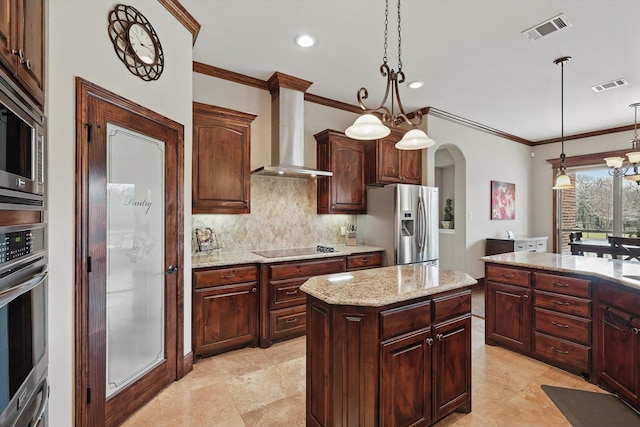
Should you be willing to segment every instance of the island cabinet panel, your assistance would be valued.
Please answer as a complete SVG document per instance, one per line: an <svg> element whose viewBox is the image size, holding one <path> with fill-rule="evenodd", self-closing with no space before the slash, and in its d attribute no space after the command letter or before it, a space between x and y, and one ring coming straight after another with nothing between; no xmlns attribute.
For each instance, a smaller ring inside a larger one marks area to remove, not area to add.
<svg viewBox="0 0 640 427"><path fill-rule="evenodd" d="M239 214L250 213L250 131L251 123L257 116L228 109L199 103L193 103L193 165L192 214Z"/></svg>
<svg viewBox="0 0 640 427"><path fill-rule="evenodd" d="M471 291L465 288L381 307L332 305L312 296L307 296L307 311L309 318L307 329L307 426L430 426L454 411L471 412L471 343L470 312L459 308L454 310L447 316L443 311L449 307L467 307L471 297ZM442 322L434 322L435 312L441 313Z"/></svg>
<svg viewBox="0 0 640 427"><path fill-rule="evenodd" d="M262 264L260 273L262 286L261 291L260 324L260 346L264 348L271 346L274 342L293 338L305 334L307 321L306 310L306 294L299 290L300 286L312 276L324 275L346 271L346 257L329 257L316 259L289 261L276 263Z"/></svg>
<svg viewBox="0 0 640 427"><path fill-rule="evenodd" d="M498 344L516 350L525 352L531 349L531 306L529 302L531 290L525 287L499 283L487 279L485 289L485 302L486 314L485 335L487 344Z"/></svg>
<svg viewBox="0 0 640 427"><path fill-rule="evenodd" d="M431 388L432 378L431 373L433 340L430 327L384 342L381 347L380 420L380 425L394 427L425 425L430 424L432 417L431 398L432 392Z"/></svg>
<svg viewBox="0 0 640 427"><path fill-rule="evenodd" d="M217 354L250 345L257 346L258 342L259 298L256 265L231 268L196 269L193 274L193 339L194 355L199 357Z"/></svg>
<svg viewBox="0 0 640 427"><path fill-rule="evenodd" d="M596 374L598 378L598 383L605 388L622 396L636 407L640 409L640 293L634 293L601 283L598 289L598 302L596 332Z"/></svg>

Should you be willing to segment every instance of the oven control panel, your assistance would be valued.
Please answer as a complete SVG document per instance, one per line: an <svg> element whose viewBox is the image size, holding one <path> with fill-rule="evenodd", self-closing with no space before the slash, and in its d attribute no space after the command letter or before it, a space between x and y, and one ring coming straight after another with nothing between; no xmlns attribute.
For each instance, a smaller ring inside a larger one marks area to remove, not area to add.
<svg viewBox="0 0 640 427"><path fill-rule="evenodd" d="M43 225L38 226L16 227L0 227L0 266L16 259L44 250L45 238L45 230Z"/></svg>

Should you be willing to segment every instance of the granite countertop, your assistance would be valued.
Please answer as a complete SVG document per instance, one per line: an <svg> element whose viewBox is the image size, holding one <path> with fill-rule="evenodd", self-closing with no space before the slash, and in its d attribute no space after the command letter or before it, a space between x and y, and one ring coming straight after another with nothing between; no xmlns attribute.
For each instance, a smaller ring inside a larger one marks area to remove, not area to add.
<svg viewBox="0 0 640 427"><path fill-rule="evenodd" d="M640 262L616 260L585 256L567 255L537 252L514 252L482 257L481 261L517 266L534 268L552 271L583 274L600 278L621 284L640 291ZM626 277L624 276L634 276L637 278Z"/></svg>
<svg viewBox="0 0 640 427"><path fill-rule="evenodd" d="M344 256L361 253L377 251L384 251L382 247L359 245L352 246L342 245L334 245L335 252L318 252L306 255L286 256L273 258L269 258L258 255L250 251L237 252L203 253L192 255L192 268L200 268L221 266L250 263L269 263L298 260L310 259L327 258L337 256Z"/></svg>
<svg viewBox="0 0 640 427"><path fill-rule="evenodd" d="M300 289L306 293L330 304L342 305L369 306L377 307L469 286L478 282L466 273L448 270L442 270L428 263L401 265L312 277L303 284Z"/></svg>

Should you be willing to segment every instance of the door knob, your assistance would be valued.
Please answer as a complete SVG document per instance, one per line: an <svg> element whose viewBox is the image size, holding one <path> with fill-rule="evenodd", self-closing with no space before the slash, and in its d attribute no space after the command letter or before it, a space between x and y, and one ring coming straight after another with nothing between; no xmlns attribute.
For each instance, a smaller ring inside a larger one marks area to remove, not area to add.
<svg viewBox="0 0 640 427"><path fill-rule="evenodd" d="M178 270L178 268L176 266L170 265L167 270L166 273L167 274L173 274L177 272Z"/></svg>

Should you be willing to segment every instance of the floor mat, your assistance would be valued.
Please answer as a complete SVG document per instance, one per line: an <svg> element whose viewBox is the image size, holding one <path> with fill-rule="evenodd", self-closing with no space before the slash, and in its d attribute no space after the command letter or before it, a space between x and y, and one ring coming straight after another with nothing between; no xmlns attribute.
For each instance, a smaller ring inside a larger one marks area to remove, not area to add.
<svg viewBox="0 0 640 427"><path fill-rule="evenodd" d="M571 424L575 427L625 427L640 426L640 415L629 407L616 396L611 394L586 391L545 385L540 386Z"/></svg>

